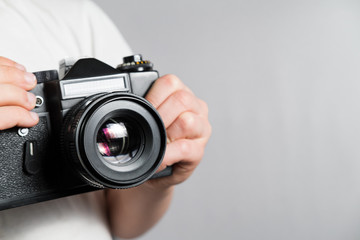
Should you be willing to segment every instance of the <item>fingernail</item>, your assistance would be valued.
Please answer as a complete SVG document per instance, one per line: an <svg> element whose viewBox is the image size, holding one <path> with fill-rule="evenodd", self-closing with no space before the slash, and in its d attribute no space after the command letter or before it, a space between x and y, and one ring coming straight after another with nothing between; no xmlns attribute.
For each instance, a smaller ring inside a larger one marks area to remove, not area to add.
<svg viewBox="0 0 360 240"><path fill-rule="evenodd" d="M27 71L24 75L25 80L27 83L32 85L35 84L36 80L36 78L34 74L28 72Z"/></svg>
<svg viewBox="0 0 360 240"><path fill-rule="evenodd" d="M39 117L37 113L33 112L30 111L30 116L36 121L38 121Z"/></svg>
<svg viewBox="0 0 360 240"><path fill-rule="evenodd" d="M36 98L34 94L29 92L27 93L28 99L28 103L32 106L34 106L36 102Z"/></svg>
<svg viewBox="0 0 360 240"><path fill-rule="evenodd" d="M23 65L16 63L15 66L16 68L22 71L26 71L26 69Z"/></svg>

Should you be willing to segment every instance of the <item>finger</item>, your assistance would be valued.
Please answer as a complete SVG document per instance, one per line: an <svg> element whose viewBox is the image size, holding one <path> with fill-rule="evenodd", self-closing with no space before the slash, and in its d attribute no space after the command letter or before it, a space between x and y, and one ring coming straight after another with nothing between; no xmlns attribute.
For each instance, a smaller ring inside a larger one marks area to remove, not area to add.
<svg viewBox="0 0 360 240"><path fill-rule="evenodd" d="M185 89L186 87L185 86L179 78L174 75L169 74L164 76L163 76L156 80L146 96L146 98L155 108L159 107L161 103L162 103L173 93L179 90Z"/></svg>
<svg viewBox="0 0 360 240"><path fill-rule="evenodd" d="M204 153L204 145L203 140L199 139L193 140L181 139L168 144L164 159L159 169L162 170L169 166L173 166L173 174L160 180L166 185L173 185L181 183L189 177L195 169L201 160Z"/></svg>
<svg viewBox="0 0 360 240"><path fill-rule="evenodd" d="M166 150L162 165L169 166L173 165L178 162L185 163L190 165L197 166L203 156L206 142L204 139L193 139L195 140L187 139L180 139L175 141L168 144Z"/></svg>
<svg viewBox="0 0 360 240"><path fill-rule="evenodd" d="M36 79L34 74L27 72L22 71L17 68L4 65L0 65L0 83L4 83L11 84L18 86L26 90L30 90L35 87L36 83Z"/></svg>
<svg viewBox="0 0 360 240"><path fill-rule="evenodd" d="M19 64L16 62L10 59L0 56L0 65L11 66L9 67L14 67L22 71L26 71L26 69L23 65Z"/></svg>
<svg viewBox="0 0 360 240"><path fill-rule="evenodd" d="M0 130L2 130L10 128L17 126L22 127L31 127L37 124L39 120L39 118L37 114L33 112L28 111L25 109L20 107L14 106L8 106L4 107L0 107L0 117L3 121L0 121Z"/></svg>
<svg viewBox="0 0 360 240"><path fill-rule="evenodd" d="M197 113L197 114L202 112L202 110L197 98L191 93L187 91L183 90L180 90L175 92L166 99L157 109L163 121L166 128L171 125L180 114L187 111Z"/></svg>
<svg viewBox="0 0 360 240"><path fill-rule="evenodd" d="M21 88L10 84L0 84L0 106L19 106L29 110L33 109L35 107L36 99L35 95L32 93L28 92Z"/></svg>
<svg viewBox="0 0 360 240"><path fill-rule="evenodd" d="M210 129L210 125L206 118L205 118L201 115L190 112L184 112L168 127L167 132L167 136L171 142L172 142L178 139L184 138L189 139L193 139L209 135Z"/></svg>

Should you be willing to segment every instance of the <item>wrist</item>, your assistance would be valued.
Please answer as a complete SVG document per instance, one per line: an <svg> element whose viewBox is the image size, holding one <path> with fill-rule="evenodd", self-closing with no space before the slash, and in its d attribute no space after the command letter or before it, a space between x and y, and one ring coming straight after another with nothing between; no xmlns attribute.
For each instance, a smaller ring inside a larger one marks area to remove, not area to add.
<svg viewBox="0 0 360 240"><path fill-rule="evenodd" d="M163 179L152 179L135 188L137 188L140 191L145 192L150 194L150 193L164 196L165 195L170 195L173 193L175 185L172 185L164 183Z"/></svg>

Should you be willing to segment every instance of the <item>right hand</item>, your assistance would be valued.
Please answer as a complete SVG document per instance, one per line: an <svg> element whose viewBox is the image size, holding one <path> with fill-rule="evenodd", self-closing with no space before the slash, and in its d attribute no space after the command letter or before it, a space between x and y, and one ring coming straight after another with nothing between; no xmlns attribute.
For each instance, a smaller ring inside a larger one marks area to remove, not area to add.
<svg viewBox="0 0 360 240"><path fill-rule="evenodd" d="M0 130L11 128L15 126L24 127L31 127L37 124L39 120L39 118L37 114L31 111L35 106L36 99L34 93L27 92L36 86L36 78L32 73L26 72L25 67L11 60L4 57L0 57Z"/></svg>

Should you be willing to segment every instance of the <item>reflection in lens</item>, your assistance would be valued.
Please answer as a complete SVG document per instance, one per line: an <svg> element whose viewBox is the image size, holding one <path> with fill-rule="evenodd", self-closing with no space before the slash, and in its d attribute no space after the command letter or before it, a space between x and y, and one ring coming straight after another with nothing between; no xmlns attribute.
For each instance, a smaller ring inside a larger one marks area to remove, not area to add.
<svg viewBox="0 0 360 240"><path fill-rule="evenodd" d="M139 150L140 146L140 139L141 137L138 129L132 124L120 118L113 118L106 121L100 128L97 135L97 145L99 153L102 155L104 160L109 163L113 165L120 165L129 162L136 155Z"/></svg>

